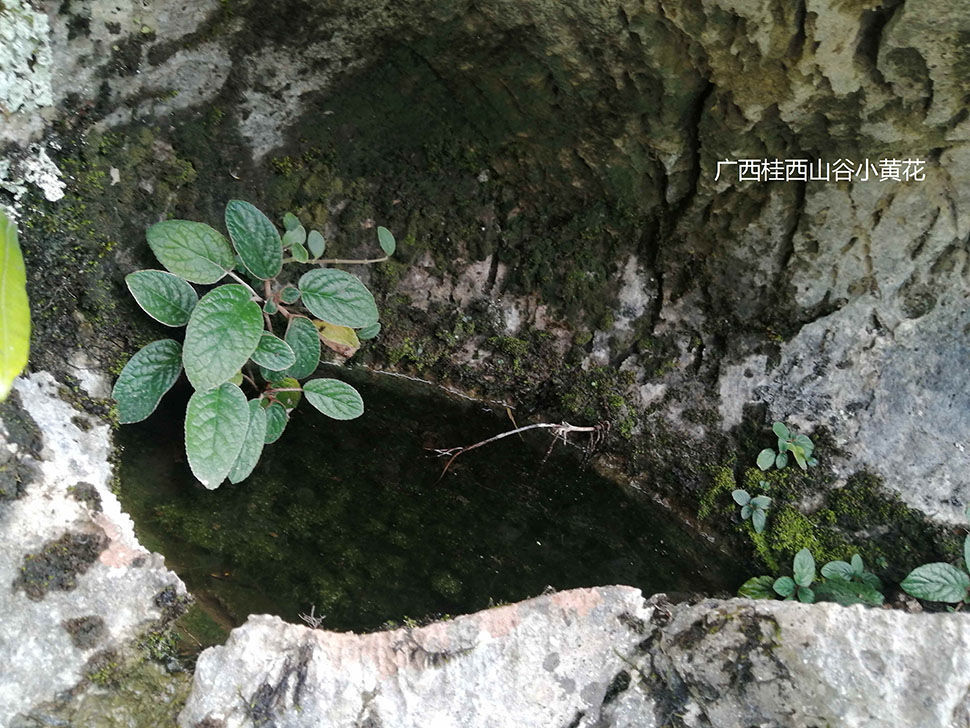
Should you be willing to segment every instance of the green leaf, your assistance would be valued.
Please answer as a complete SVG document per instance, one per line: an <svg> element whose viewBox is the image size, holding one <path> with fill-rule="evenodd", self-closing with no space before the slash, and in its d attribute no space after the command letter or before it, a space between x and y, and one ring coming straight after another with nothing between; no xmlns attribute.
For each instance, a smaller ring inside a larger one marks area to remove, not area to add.
<svg viewBox="0 0 970 728"><path fill-rule="evenodd" d="M870 572L863 572L859 578L864 583L872 587L879 592L882 588L882 583L878 576Z"/></svg>
<svg viewBox="0 0 970 728"><path fill-rule="evenodd" d="M970 534L968 534L965 539L963 548L964 554L964 561L965 569L970 570Z"/></svg>
<svg viewBox="0 0 970 728"><path fill-rule="evenodd" d="M751 504L758 508L765 509L769 507L772 500L769 496L759 495L751 499Z"/></svg>
<svg viewBox="0 0 970 728"><path fill-rule="evenodd" d="M148 417L156 408L164 394L172 387L179 377L182 367L182 349L179 343L170 339L166 339L153 342L140 349L127 363L122 370L113 388L112 397L118 402L119 422L123 424L138 422Z"/></svg>
<svg viewBox="0 0 970 728"><path fill-rule="evenodd" d="M186 325L190 315L198 301L198 294L184 279L168 272L157 270L142 270L129 274L125 279L126 285L136 301L149 316L167 326L178 327Z"/></svg>
<svg viewBox="0 0 970 728"><path fill-rule="evenodd" d="M970 576L966 573L947 563L937 562L916 567L903 581L900 585L906 592L915 597L932 601L956 603L964 600L970 587Z"/></svg>
<svg viewBox="0 0 970 728"><path fill-rule="evenodd" d="M806 587L810 586L815 578L815 563L811 553L807 548L803 548L795 555L793 564L794 580L799 586Z"/></svg>
<svg viewBox="0 0 970 728"><path fill-rule="evenodd" d="M773 584L773 588L776 593L784 597L790 597L795 593L796 585L794 581L789 577L785 576L777 579Z"/></svg>
<svg viewBox="0 0 970 728"><path fill-rule="evenodd" d="M299 220L297 216L290 212L286 212L283 217L283 221L284 229L287 231L294 229L300 225Z"/></svg>
<svg viewBox="0 0 970 728"><path fill-rule="evenodd" d="M280 293L280 298L284 304L294 304L300 299L300 293L299 289L293 286L285 286Z"/></svg>
<svg viewBox="0 0 970 728"><path fill-rule="evenodd" d="M238 371L234 376L230 378L229 382L238 386L242 385L244 379L242 371Z"/></svg>
<svg viewBox="0 0 970 728"><path fill-rule="evenodd" d="M884 597L879 591L869 584L836 579L813 586L817 600L824 601L836 602L844 606L855 604L865 604L871 606L878 606L883 603Z"/></svg>
<svg viewBox="0 0 970 728"><path fill-rule="evenodd" d="M860 555L857 553L851 557L850 564L854 575L861 576L864 572L864 563Z"/></svg>
<svg viewBox="0 0 970 728"><path fill-rule="evenodd" d="M220 281L235 265L235 257L225 237L215 229L203 223L181 220L165 220L150 227L146 233L147 241L153 252L166 269L190 282L201 284L211 284Z"/></svg>
<svg viewBox="0 0 970 728"><path fill-rule="evenodd" d="M800 445L791 445L791 452L800 468L803 470L807 470L807 463L804 450Z"/></svg>
<svg viewBox="0 0 970 728"><path fill-rule="evenodd" d="M227 284L214 289L202 297L190 316L184 342L183 361L188 379L196 390L206 390L228 381L252 355L259 343L263 328L263 320L260 306L250 299L250 293L243 285Z"/></svg>
<svg viewBox="0 0 970 728"><path fill-rule="evenodd" d="M774 463L776 458L775 451L767 447L760 452L757 458L757 466L763 471L769 470Z"/></svg>
<svg viewBox="0 0 970 728"><path fill-rule="evenodd" d="M760 508L755 508L752 514L752 523L756 533L763 533L766 523L766 512Z"/></svg>
<svg viewBox="0 0 970 728"><path fill-rule="evenodd" d="M316 328L309 318L295 316L290 319L284 338L295 354L296 360L294 364L283 372L283 376L289 376L299 380L311 375L320 363L321 345Z"/></svg>
<svg viewBox="0 0 970 728"><path fill-rule="evenodd" d="M784 453L779 453L775 459L775 464L778 469L783 469L787 466L788 462L788 453L786 452Z"/></svg>
<svg viewBox="0 0 970 728"><path fill-rule="evenodd" d="M377 337L381 330L381 324L378 322L362 328L358 330L357 334L359 341L369 340Z"/></svg>
<svg viewBox="0 0 970 728"><path fill-rule="evenodd" d="M842 580L840 581L848 582L852 580L854 573L852 566L847 562L839 560L827 562L821 569L821 575L827 579Z"/></svg>
<svg viewBox="0 0 970 728"><path fill-rule="evenodd" d="M787 453L791 444L788 440L784 439L779 439L777 443L778 453Z"/></svg>
<svg viewBox="0 0 970 728"><path fill-rule="evenodd" d="M278 306L274 301L270 299L265 301L261 309L266 313L271 315L275 314L278 310Z"/></svg>
<svg viewBox="0 0 970 728"><path fill-rule="evenodd" d="M744 521L750 518L753 510L752 506L749 504L745 504L741 510L741 516Z"/></svg>
<svg viewBox="0 0 970 728"><path fill-rule="evenodd" d="M377 229L379 244L386 256L391 256L395 252L396 246L395 236L385 227L379 226Z"/></svg>
<svg viewBox="0 0 970 728"><path fill-rule="evenodd" d="M19 246L17 226L0 210L0 401L5 400L9 393L14 379L22 372L28 361L31 324L28 296L26 290L26 274L24 260Z"/></svg>
<svg viewBox="0 0 970 728"><path fill-rule="evenodd" d="M264 440L264 444L271 444L277 441L282 434L288 421L288 415L284 407L279 402L273 402L265 409L267 418Z"/></svg>
<svg viewBox="0 0 970 728"><path fill-rule="evenodd" d="M289 248L295 245L301 245L307 240L307 233L305 229L302 225L298 225L291 229L287 229L283 236L282 241L283 246Z"/></svg>
<svg viewBox="0 0 970 728"><path fill-rule="evenodd" d="M309 260L309 255L306 249L302 244L294 243L291 247L291 254L295 261L301 263L305 263Z"/></svg>
<svg viewBox="0 0 970 728"><path fill-rule="evenodd" d="M309 403L325 415L338 420L349 420L360 416L364 410L363 401L359 393L350 385L335 379L314 379L306 382L303 386L304 393Z"/></svg>
<svg viewBox="0 0 970 728"><path fill-rule="evenodd" d="M226 382L215 388L195 392L188 401L185 422L185 445L190 467L195 477L208 489L216 489L228 475L242 447L250 423L250 411L246 398L238 386Z"/></svg>
<svg viewBox="0 0 970 728"><path fill-rule="evenodd" d="M302 394L299 382L295 379L291 377L285 377L273 383L273 387L277 389L282 389L288 391L277 391L274 395L276 399L285 409L290 410L296 407L302 397Z"/></svg>
<svg viewBox="0 0 970 728"><path fill-rule="evenodd" d="M272 334L264 331L261 335L256 349L251 356L253 362L271 371L282 371L292 366L296 361L296 356L292 349L286 342Z"/></svg>
<svg viewBox="0 0 970 728"><path fill-rule="evenodd" d="M809 467L813 467L817 465L818 465L818 460L813 457L809 457L811 458L807 458L806 462Z"/></svg>
<svg viewBox="0 0 970 728"><path fill-rule="evenodd" d="M234 246L242 259L247 269L256 277L264 280L272 278L279 274L282 266L282 242L277 229L265 215L250 203L239 200L232 200L226 205L225 222Z"/></svg>
<svg viewBox="0 0 970 728"><path fill-rule="evenodd" d="M252 472L259 460L263 449L267 423L266 411L260 405L259 400L250 400L248 404L249 414L249 422L240 451L228 475L230 482L236 484L246 479Z"/></svg>
<svg viewBox="0 0 970 728"><path fill-rule="evenodd" d="M774 578L770 576L757 576L749 579L739 588L738 595L744 597L752 599L772 599L775 595L772 589L774 581Z"/></svg>
<svg viewBox="0 0 970 728"><path fill-rule="evenodd" d="M800 602L810 604L815 602L815 594L812 588L805 586L798 586L797 591L797 597Z"/></svg>
<svg viewBox="0 0 970 728"><path fill-rule="evenodd" d="M749 494L746 490L742 489L737 489L732 491L732 497L738 505L743 506L747 504L751 499Z"/></svg>
<svg viewBox="0 0 970 728"><path fill-rule="evenodd" d="M366 327L376 322L378 318L377 306L372 295L358 278L344 271L333 269L317 269L308 272L301 277L299 283L303 304L316 317L333 324L355 328Z"/></svg>
<svg viewBox="0 0 970 728"><path fill-rule="evenodd" d="M308 235L306 243L313 258L320 258L324 253L326 246L326 241L322 234L315 230L311 230Z"/></svg>
<svg viewBox="0 0 970 728"><path fill-rule="evenodd" d="M773 423L772 428L773 432L781 439L788 439L790 436L790 432L788 427L783 423L777 421Z"/></svg>

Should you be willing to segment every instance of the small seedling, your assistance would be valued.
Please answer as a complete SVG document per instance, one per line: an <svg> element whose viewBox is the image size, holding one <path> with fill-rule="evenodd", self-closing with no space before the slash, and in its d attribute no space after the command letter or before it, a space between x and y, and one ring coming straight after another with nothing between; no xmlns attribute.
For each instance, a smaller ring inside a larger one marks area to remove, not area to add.
<svg viewBox="0 0 970 728"><path fill-rule="evenodd" d="M815 603L815 594L811 586L815 580L816 572L814 559L808 549L803 548L795 555L793 563L793 577L780 577L773 583L773 590L787 601L794 600L797 596L798 601L805 603Z"/></svg>
<svg viewBox="0 0 970 728"><path fill-rule="evenodd" d="M844 606L859 604L878 606L885 600L880 590L882 586L880 580L872 573L865 571L863 561L857 554L852 557L851 562L830 561L821 568L822 580L816 580L815 561L808 549L802 549L794 558L793 577L786 576L776 579L770 576L760 576L749 579L738 591L740 596L756 599L771 599L777 595L787 600L797 599L805 603L821 602L825 601L838 603Z"/></svg>
<svg viewBox="0 0 970 728"><path fill-rule="evenodd" d="M732 496L735 501L741 508L741 514L742 520L746 520L750 519L754 528L756 533L762 533L765 527L767 514L767 510L771 502L771 497L760 495L753 497L744 489L737 489L732 492Z"/></svg>
<svg viewBox="0 0 970 728"><path fill-rule="evenodd" d="M789 462L789 455L793 457L802 470L817 465L817 460L813 457L814 445L809 436L794 433L783 422L774 422L772 428L778 438L777 449L766 448L761 451L757 458L757 465L763 471L767 471L773 466L783 470Z"/></svg>

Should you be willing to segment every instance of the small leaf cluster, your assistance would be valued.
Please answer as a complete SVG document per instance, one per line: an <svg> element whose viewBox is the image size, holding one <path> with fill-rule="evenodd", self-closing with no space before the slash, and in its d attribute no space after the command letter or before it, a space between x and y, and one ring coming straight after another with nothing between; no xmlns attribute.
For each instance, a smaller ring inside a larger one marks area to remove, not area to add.
<svg viewBox="0 0 970 728"><path fill-rule="evenodd" d="M373 296L358 278L344 270L322 267L326 263L372 263L386 260L395 250L395 239L387 228L378 228L378 240L385 257L361 261L322 260L326 244L320 232L307 232L291 212L284 217L284 234L260 211L247 201L231 200L225 210L225 223L229 238L207 224L184 220L164 220L147 229L147 242L165 270L139 270L125 277L127 286L142 309L162 325L185 329L184 340L164 339L150 343L135 354L120 373L113 390L121 424L147 419L183 372L194 389L187 406L184 429L186 453L192 473L206 488L215 489L227 478L234 484L246 479L255 467L265 446L280 438L292 411L303 397L324 415L343 421L363 414L363 400L353 386L332 378L305 379L317 371L323 344L344 356L352 356L363 341L379 334L378 310ZM306 263L321 265L302 274L295 285L279 281L285 264ZM274 319L284 328L282 336L275 334ZM193 285L214 287L200 295ZM262 289L260 295L247 280Z"/></svg>
<svg viewBox="0 0 970 728"><path fill-rule="evenodd" d="M770 576L758 576L748 580L739 590L739 595L755 599L769 599L778 596L786 600L797 600L804 603L823 601L835 602L845 606L853 604L865 604L871 606L880 606L884 600L881 583L877 576L865 570L862 558L856 553L849 562L836 560L826 563L821 570L822 580L816 580L816 565L810 550L802 548L795 556L793 562L793 576L783 576L776 579Z"/></svg>
<svg viewBox="0 0 970 728"><path fill-rule="evenodd" d="M970 582L967 569L970 564L970 533L964 540L964 569L960 569L948 563L940 562L925 564L913 569L901 583L901 588L912 596L924 600L954 604L959 604L967 601Z"/></svg>
<svg viewBox="0 0 970 728"><path fill-rule="evenodd" d="M770 505L772 499L768 496L760 495L752 497L747 490L741 489L732 490L732 496L735 501L741 508L741 516L742 520L747 520L750 518L756 533L762 533L765 527L767 516L767 510Z"/></svg>
<svg viewBox="0 0 970 728"><path fill-rule="evenodd" d="M817 465L817 459L813 457L814 445L809 436L793 433L783 422L774 422L772 428L778 438L777 451L772 448L764 448L757 457L757 465L763 471L769 470L772 466L783 469L788 465L790 454L802 470Z"/></svg>

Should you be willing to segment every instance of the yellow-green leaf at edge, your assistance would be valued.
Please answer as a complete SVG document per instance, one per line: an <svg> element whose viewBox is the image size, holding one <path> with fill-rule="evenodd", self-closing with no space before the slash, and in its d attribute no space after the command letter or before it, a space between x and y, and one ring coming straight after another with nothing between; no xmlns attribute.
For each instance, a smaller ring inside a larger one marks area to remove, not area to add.
<svg viewBox="0 0 970 728"><path fill-rule="evenodd" d="M328 347L340 355L348 358L354 355L360 348L360 341L354 329L348 327L335 325L325 321L313 320L314 325L318 328L320 340Z"/></svg>
<svg viewBox="0 0 970 728"><path fill-rule="evenodd" d="M14 379L23 371L28 359L30 332L30 315L26 287L26 274L23 258L19 247L16 225L0 210L0 402L7 398Z"/></svg>

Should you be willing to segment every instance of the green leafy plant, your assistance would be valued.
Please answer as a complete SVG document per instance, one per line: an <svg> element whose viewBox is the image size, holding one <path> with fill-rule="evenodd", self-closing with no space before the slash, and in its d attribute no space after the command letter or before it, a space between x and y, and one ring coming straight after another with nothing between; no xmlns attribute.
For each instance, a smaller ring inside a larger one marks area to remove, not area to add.
<svg viewBox="0 0 970 728"><path fill-rule="evenodd" d="M184 425L186 454L193 474L206 488L215 489L227 478L234 484L246 479L255 467L265 446L280 438L292 411L303 398L325 415L343 421L363 414L363 400L352 386L335 378L309 378L319 366L322 343L345 357L354 354L363 341L379 334L378 310L372 294L356 276L323 264L377 263L388 259L396 247L394 236L384 227L376 229L384 257L363 260L323 259L325 240L316 230L308 234L294 214L286 213L282 237L273 223L251 203L233 199L226 207L225 222L230 238L204 223L165 219L147 230L148 244L166 270L141 270L126 276L127 287L146 313L168 327L185 327L184 340L164 339L145 345L127 362L113 388L121 423L135 423L148 417L184 371L194 391L188 402ZM295 284L280 275L291 263L321 265L302 274ZM192 284L215 287L200 296ZM274 319L286 330L277 336ZM262 289L259 294L246 279Z"/></svg>
<svg viewBox="0 0 970 728"><path fill-rule="evenodd" d="M845 606L853 604L880 605L884 600L881 583L875 575L865 570L861 557L857 554L852 557L851 562L830 561L821 568L822 580L816 580L816 567L814 559L808 549L801 549L794 558L792 577L784 576L776 579L770 576L760 576L749 579L739 590L739 595L755 599L769 599L779 596L787 600L797 599L804 603L823 601L835 602Z"/></svg>
<svg viewBox="0 0 970 728"><path fill-rule="evenodd" d="M752 497L745 489L737 489L731 492L734 500L741 508L741 514L742 520L746 520L750 519L755 530L759 534L763 532L765 527L767 515L767 510L771 502L771 497L760 495Z"/></svg>
<svg viewBox="0 0 970 728"><path fill-rule="evenodd" d="M764 448L757 457L757 465L763 471L769 470L772 466L783 469L787 466L790 454L802 470L817 465L817 459L813 457L814 445L808 436L792 432L783 422L774 422L772 428L778 438L777 451L772 448Z"/></svg>
<svg viewBox="0 0 970 728"><path fill-rule="evenodd" d="M9 393L14 379L24 370L28 359L30 334L30 315L26 284L26 271L18 240L17 225L0 209L0 401L5 400Z"/></svg>
<svg viewBox="0 0 970 728"><path fill-rule="evenodd" d="M922 565L913 569L901 583L902 589L912 596L924 600L957 604L966 602L970 588L970 577L967 572L967 568L970 563L970 533L964 540L964 569L960 569L948 563L938 562Z"/></svg>

